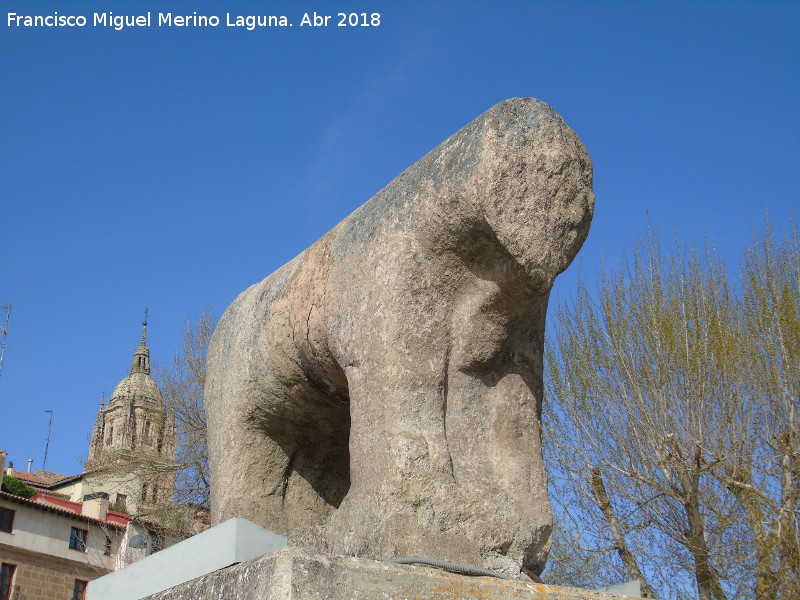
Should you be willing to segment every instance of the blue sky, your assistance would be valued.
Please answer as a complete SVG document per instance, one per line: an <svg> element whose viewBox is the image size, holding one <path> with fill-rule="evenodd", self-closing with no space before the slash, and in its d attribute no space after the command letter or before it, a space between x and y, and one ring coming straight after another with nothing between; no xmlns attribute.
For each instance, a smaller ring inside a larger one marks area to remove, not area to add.
<svg viewBox="0 0 800 600"><path fill-rule="evenodd" d="M682 240L710 238L732 263L768 213L778 229L785 229L790 210L798 217L800 169L800 2L400 1L175 1L35 2L0 0L0 303L13 303L0 386L1 444L17 468L42 467L49 409L54 411L47 470L78 473L102 393L109 394L128 369L145 307L150 311L149 343L153 360L166 363L179 346L184 319L212 304L219 314L237 294L298 254L422 155L496 102L512 96L534 96L551 104L584 141L594 162L597 205L592 231L578 260L591 277L603 253L610 264L646 232L647 218L668 239L676 230ZM219 27L115 29L91 26L94 11L124 15L166 12L220 16ZM52 15L86 15L87 27L10 28L7 14ZM249 30L224 26L226 14L286 15L293 27ZM379 27L336 28L337 12L381 13ZM299 27L304 12L334 15L328 28ZM568 294L575 282L575 265L556 284L557 294Z"/></svg>

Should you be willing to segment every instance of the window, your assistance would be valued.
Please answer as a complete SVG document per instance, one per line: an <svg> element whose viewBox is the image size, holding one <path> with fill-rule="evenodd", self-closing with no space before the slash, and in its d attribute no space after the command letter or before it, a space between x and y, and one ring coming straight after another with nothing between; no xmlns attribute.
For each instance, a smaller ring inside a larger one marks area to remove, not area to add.
<svg viewBox="0 0 800 600"><path fill-rule="evenodd" d="M104 499L109 499L109 494L106 492L95 492L90 494L85 494L83 497L83 502L99 498Z"/></svg>
<svg viewBox="0 0 800 600"><path fill-rule="evenodd" d="M86 596L86 590L88 582L81 580L76 579L74 583L72 598L72 600L84 600Z"/></svg>
<svg viewBox="0 0 800 600"><path fill-rule="evenodd" d="M127 509L127 495L118 493L116 495L116 500L115 504L118 509L123 512Z"/></svg>
<svg viewBox="0 0 800 600"><path fill-rule="evenodd" d="M146 443L149 442L151 430L151 423L148 419L144 425L143 437Z"/></svg>
<svg viewBox="0 0 800 600"><path fill-rule="evenodd" d="M11 564L3 563L0 566L0 600L9 600L11 595L14 575L16 566Z"/></svg>
<svg viewBox="0 0 800 600"><path fill-rule="evenodd" d="M112 540L110 536L106 536L105 540L104 555L109 556L111 555L112 547Z"/></svg>
<svg viewBox="0 0 800 600"><path fill-rule="evenodd" d="M106 445L111 445L113 441L113 437L114 429L112 425L109 429L109 433L106 441Z"/></svg>
<svg viewBox="0 0 800 600"><path fill-rule="evenodd" d="M7 508L0 507L0 531L12 533L13 529L13 524L15 511Z"/></svg>
<svg viewBox="0 0 800 600"><path fill-rule="evenodd" d="M72 527L71 530L69 542L69 548L84 551L86 550L86 545L88 537L88 531L83 529Z"/></svg>
<svg viewBox="0 0 800 600"><path fill-rule="evenodd" d="M141 499L142 503L147 501L147 497L148 487L147 483L143 483L142 485L141 494Z"/></svg>
<svg viewBox="0 0 800 600"><path fill-rule="evenodd" d="M153 503L157 503L158 499L158 486L154 485L152 489L152 491L151 498Z"/></svg>

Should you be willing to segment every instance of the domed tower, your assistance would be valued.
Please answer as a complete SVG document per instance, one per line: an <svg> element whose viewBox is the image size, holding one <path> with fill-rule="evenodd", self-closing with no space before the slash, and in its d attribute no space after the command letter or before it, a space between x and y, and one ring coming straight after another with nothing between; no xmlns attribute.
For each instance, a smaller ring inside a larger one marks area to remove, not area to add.
<svg viewBox="0 0 800 600"><path fill-rule="evenodd" d="M90 444L87 470L97 477L102 476L108 487L125 488L122 492L110 488L110 498L114 501L115 495L123 499L127 509L142 512L151 506L171 504L175 481L175 422L173 413L164 403L158 384L151 376L150 353L147 344L147 315L145 314L140 344L135 348L129 374L118 383L107 403L103 400L98 413Z"/></svg>

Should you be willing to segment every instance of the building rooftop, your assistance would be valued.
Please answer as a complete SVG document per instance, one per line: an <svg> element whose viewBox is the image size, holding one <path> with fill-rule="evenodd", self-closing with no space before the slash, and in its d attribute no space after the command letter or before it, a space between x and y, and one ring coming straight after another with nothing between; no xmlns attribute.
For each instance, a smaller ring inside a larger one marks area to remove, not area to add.
<svg viewBox="0 0 800 600"><path fill-rule="evenodd" d="M107 511L106 519L102 520L82 514L83 510L83 504L59 498L46 494L38 493L29 499L5 492L0 491L0 499L7 500L21 505L25 505L36 509L63 515L80 521L115 527L123 530L133 517L116 511Z"/></svg>
<svg viewBox="0 0 800 600"><path fill-rule="evenodd" d="M76 475L66 475L39 470L34 472L20 471L12 468L8 468L5 474L20 480L36 488L48 489L52 487L83 476L86 473L80 473Z"/></svg>

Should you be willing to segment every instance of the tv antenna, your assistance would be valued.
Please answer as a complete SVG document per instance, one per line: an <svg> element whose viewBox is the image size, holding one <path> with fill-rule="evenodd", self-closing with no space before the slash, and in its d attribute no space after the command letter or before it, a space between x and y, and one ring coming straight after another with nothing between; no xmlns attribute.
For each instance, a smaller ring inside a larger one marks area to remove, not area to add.
<svg viewBox="0 0 800 600"><path fill-rule="evenodd" d="M6 312L5 318L0 328L0 375L2 372L3 359L5 351L6 341L8 331L8 327L11 309L11 303L9 302L0 307L1 310Z"/></svg>
<svg viewBox="0 0 800 600"><path fill-rule="evenodd" d="M48 432L47 436L46 443L42 468L43 471L46 470L46 463L50 441L52 424L53 410L47 410L44 412L49 413Z"/></svg>

